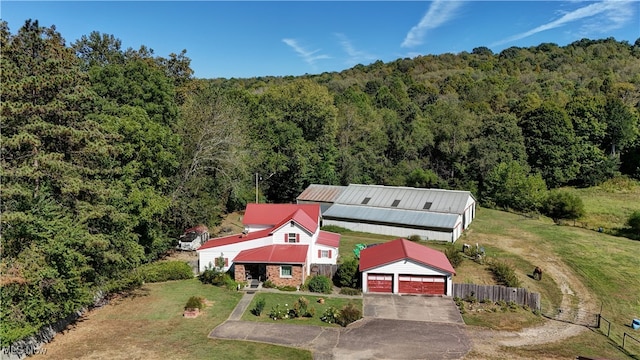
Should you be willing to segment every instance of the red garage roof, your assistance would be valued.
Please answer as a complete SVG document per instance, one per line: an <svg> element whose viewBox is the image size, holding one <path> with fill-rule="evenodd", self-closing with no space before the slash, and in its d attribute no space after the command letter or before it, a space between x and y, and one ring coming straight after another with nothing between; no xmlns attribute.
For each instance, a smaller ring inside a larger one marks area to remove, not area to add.
<svg viewBox="0 0 640 360"><path fill-rule="evenodd" d="M280 225L288 221L293 220L297 221L300 225L313 232L317 229L320 212L320 204L259 204L251 203L247 205L243 221L243 225L266 225L273 226Z"/></svg>
<svg viewBox="0 0 640 360"><path fill-rule="evenodd" d="M271 235L271 229L266 229L258 231L252 232L245 234L237 234L219 238L212 239L208 241L201 246L197 249L198 251L210 248L238 243L246 241L254 240L266 237Z"/></svg>
<svg viewBox="0 0 640 360"><path fill-rule="evenodd" d="M242 251L232 260L237 263L254 263L299 264L304 264L306 261L308 246L306 245L270 245L261 247Z"/></svg>
<svg viewBox="0 0 640 360"><path fill-rule="evenodd" d="M404 239L397 239L392 241L361 250L360 255L360 271L364 271L401 260L409 259L440 270L450 273L455 274L455 271L444 253Z"/></svg>
<svg viewBox="0 0 640 360"><path fill-rule="evenodd" d="M320 230L318 239L316 243L336 248L338 248L340 244L341 235L339 234Z"/></svg>

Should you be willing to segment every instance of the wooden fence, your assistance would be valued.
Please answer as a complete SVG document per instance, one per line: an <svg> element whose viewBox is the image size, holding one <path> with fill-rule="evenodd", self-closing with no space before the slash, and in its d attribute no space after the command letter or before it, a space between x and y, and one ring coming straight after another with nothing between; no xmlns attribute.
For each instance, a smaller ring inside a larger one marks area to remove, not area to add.
<svg viewBox="0 0 640 360"><path fill-rule="evenodd" d="M312 276L317 275L323 275L329 277L331 280L335 274L337 270L338 265L326 264L312 264L311 267L311 274Z"/></svg>
<svg viewBox="0 0 640 360"><path fill-rule="evenodd" d="M455 297L464 298L470 296L474 297L479 301L486 299L496 302L501 300L507 302L514 302L522 306L526 305L533 309L540 310L540 294L531 292L523 288L517 288L493 285L461 284L453 283L453 296Z"/></svg>

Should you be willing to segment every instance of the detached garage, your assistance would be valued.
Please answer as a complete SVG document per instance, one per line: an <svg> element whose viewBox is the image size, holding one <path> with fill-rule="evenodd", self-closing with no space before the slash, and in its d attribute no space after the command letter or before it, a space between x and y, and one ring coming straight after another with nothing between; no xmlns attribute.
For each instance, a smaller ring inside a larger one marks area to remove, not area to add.
<svg viewBox="0 0 640 360"><path fill-rule="evenodd" d="M360 253L360 270L362 274L363 292L370 293L417 294L429 295L453 296L452 276L456 273L444 253L404 239L397 239L390 242L364 249Z"/></svg>

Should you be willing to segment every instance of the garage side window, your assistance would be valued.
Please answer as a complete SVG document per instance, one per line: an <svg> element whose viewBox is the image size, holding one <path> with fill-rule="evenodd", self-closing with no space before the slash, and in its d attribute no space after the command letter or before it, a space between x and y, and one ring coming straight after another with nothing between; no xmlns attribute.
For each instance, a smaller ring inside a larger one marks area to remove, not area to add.
<svg viewBox="0 0 640 360"><path fill-rule="evenodd" d="M288 278L292 277L292 266L290 265L282 265L280 269L280 276L283 278Z"/></svg>

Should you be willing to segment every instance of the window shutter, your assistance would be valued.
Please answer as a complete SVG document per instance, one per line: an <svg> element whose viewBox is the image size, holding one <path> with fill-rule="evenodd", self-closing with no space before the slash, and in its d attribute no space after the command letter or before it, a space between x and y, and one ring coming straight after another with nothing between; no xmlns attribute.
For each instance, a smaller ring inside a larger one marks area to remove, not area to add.
<svg viewBox="0 0 640 360"><path fill-rule="evenodd" d="M318 258L321 258L321 250L318 250Z"/></svg>
<svg viewBox="0 0 640 360"><path fill-rule="evenodd" d="M228 258L224 258L224 261L225 267L228 267Z"/></svg>
<svg viewBox="0 0 640 360"><path fill-rule="evenodd" d="M299 243L300 241L300 234L296 234L296 242Z"/></svg>
<svg viewBox="0 0 640 360"><path fill-rule="evenodd" d="M331 258L332 256L332 250L329 250L328 254L329 256L327 257Z"/></svg>
<svg viewBox="0 0 640 360"><path fill-rule="evenodd" d="M288 233L285 233L284 236L284 241L285 243L288 242Z"/></svg>

